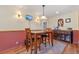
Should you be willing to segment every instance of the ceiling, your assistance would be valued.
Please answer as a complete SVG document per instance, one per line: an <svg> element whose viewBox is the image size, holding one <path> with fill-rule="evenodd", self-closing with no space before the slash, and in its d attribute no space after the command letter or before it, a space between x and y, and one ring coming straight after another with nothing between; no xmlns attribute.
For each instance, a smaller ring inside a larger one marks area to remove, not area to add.
<svg viewBox="0 0 79 59"><path fill-rule="evenodd" d="M4 6L0 6L0 10L1 10L1 8L4 8L5 11L5 9L8 10L9 9L9 10L13 10L13 9L21 10L24 15L30 14L30 15L33 15L33 16L42 16L42 13L43 11L42 11L42 6L41 5L4 5ZM79 9L79 6L78 5L47 5L45 6L45 16L47 16L49 19L50 17L56 16L64 13L67 13L77 9L76 10ZM59 14L56 14L56 11L58 11L59 12ZM7 9L6 8L7 8ZM3 9L2 9L3 10Z"/></svg>

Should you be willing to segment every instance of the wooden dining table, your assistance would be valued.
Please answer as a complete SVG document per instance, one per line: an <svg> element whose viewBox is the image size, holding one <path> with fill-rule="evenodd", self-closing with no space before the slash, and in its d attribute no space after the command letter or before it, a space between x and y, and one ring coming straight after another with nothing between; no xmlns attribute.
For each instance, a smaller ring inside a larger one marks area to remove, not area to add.
<svg viewBox="0 0 79 59"><path fill-rule="evenodd" d="M35 50L36 48L35 53L37 53L37 41L38 37L45 33L47 33L49 35L50 43L50 45L51 43L53 47L53 32L52 31L48 31L38 30L31 30L31 32L34 36L34 38L36 43L35 46L36 44L35 48Z"/></svg>

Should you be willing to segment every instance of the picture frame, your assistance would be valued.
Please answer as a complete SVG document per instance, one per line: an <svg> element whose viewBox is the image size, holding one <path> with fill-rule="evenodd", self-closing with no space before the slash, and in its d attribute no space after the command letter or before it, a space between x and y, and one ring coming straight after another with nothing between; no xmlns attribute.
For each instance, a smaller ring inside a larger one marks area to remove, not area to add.
<svg viewBox="0 0 79 59"><path fill-rule="evenodd" d="M66 18L65 21L66 23L70 23L71 22L71 18Z"/></svg>

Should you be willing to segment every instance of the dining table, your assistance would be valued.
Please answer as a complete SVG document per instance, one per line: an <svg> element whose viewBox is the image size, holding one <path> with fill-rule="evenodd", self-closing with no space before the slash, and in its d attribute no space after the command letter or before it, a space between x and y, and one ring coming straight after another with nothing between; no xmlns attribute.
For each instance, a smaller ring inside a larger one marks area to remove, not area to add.
<svg viewBox="0 0 79 59"><path fill-rule="evenodd" d="M47 33L49 37L50 41L50 43L53 47L53 33L54 32L50 31L38 30L31 30L31 32L34 37L34 39L36 43L35 46L36 44L35 48L35 50L36 48L35 53L37 53L37 40L39 36L40 38L42 34Z"/></svg>

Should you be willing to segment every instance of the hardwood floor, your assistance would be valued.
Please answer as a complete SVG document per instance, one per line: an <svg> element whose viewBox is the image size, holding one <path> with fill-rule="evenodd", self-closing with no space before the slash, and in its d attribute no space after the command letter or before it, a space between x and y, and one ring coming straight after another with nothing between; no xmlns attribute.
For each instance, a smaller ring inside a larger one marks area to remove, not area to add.
<svg viewBox="0 0 79 59"><path fill-rule="evenodd" d="M18 46L18 47L6 50L0 51L0 54L17 54L18 53L26 50L25 46Z"/></svg>
<svg viewBox="0 0 79 59"><path fill-rule="evenodd" d="M64 54L79 54L79 46L74 44L67 43L67 45L64 49L63 52L60 53ZM18 46L18 47L11 49L3 51L0 51L0 54L17 54L23 51L27 51L26 50L25 46ZM54 42L58 41L59 40L55 40ZM60 42L63 43L63 41Z"/></svg>
<svg viewBox="0 0 79 59"><path fill-rule="evenodd" d="M66 46L63 53L66 54L79 54L79 46L75 44L68 44L68 46Z"/></svg>

